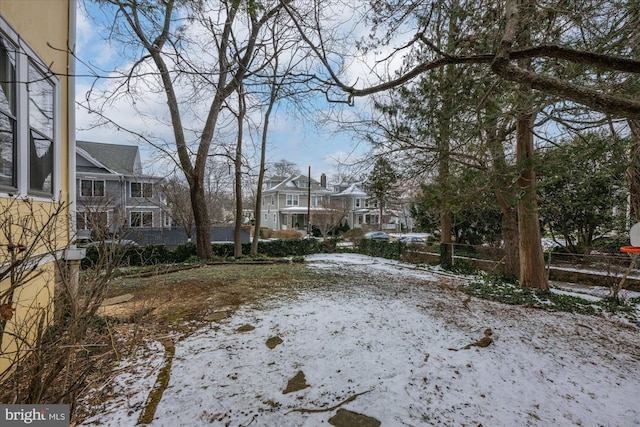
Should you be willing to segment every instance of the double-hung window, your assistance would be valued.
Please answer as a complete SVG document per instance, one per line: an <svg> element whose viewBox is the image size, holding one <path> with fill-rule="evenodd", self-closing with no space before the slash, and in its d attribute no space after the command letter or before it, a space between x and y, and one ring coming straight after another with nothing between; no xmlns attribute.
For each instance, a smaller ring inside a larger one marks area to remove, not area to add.
<svg viewBox="0 0 640 427"><path fill-rule="evenodd" d="M289 206L299 206L299 196L296 194L289 194L287 195L286 196L286 205Z"/></svg>
<svg viewBox="0 0 640 427"><path fill-rule="evenodd" d="M131 197L140 198L144 197L145 198L153 198L153 183L145 183L131 182L131 189L130 193Z"/></svg>
<svg viewBox="0 0 640 427"><path fill-rule="evenodd" d="M131 211L130 214L130 226L133 228L151 228L153 225L153 212L135 211Z"/></svg>
<svg viewBox="0 0 640 427"><path fill-rule="evenodd" d="M59 80L48 71L46 66L5 21L0 17L0 191L41 196L49 198L59 191L59 179L56 160L59 152L58 105Z"/></svg>
<svg viewBox="0 0 640 427"><path fill-rule="evenodd" d="M105 193L104 189L105 189L105 181L87 180L81 180L81 196L86 197L104 197Z"/></svg>

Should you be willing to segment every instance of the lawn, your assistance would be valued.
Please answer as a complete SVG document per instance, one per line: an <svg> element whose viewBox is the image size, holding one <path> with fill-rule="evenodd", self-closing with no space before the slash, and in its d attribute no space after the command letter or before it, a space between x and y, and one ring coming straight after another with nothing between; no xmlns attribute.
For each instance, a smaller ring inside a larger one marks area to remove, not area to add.
<svg viewBox="0 0 640 427"><path fill-rule="evenodd" d="M117 283L116 294L131 293L135 298L124 304L108 307L102 312L121 351L108 379L97 380L77 412L86 416L82 425L131 426L148 415L149 425L289 426L350 425L382 426L424 425L511 426L516 425L619 426L640 425L640 409L635 401L640 390L640 329L617 318L545 310L479 299L458 290L468 279L354 254L310 256L305 264L235 265L206 267L145 279L123 279Z"/></svg>

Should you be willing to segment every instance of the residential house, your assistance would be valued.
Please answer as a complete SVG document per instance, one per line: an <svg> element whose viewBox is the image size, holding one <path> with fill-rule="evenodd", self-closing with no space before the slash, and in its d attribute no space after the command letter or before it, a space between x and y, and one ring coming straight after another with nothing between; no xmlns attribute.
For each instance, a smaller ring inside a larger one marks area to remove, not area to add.
<svg viewBox="0 0 640 427"><path fill-rule="evenodd" d="M95 232L102 230L111 233L118 233L125 230L158 229L171 227L171 217L165 204L161 198L158 186L160 178L144 174L138 146L84 141L78 141L76 153L77 196L76 223L79 238L86 238L91 231Z"/></svg>
<svg viewBox="0 0 640 427"><path fill-rule="evenodd" d="M75 130L74 57L66 49L75 47L75 21L76 5L74 0L1 0L0 5L0 217L1 224L0 239L0 314L0 373L6 373L14 357L29 347L39 323L34 319L48 319L52 312L56 267L52 256L63 252L70 240L69 213L68 207L73 201L75 183L73 179ZM31 227L45 220L55 209L67 206L66 210L56 215L56 228L46 243L34 244L35 235L43 230L25 230L32 218ZM30 270L38 273L29 275L29 280L20 281L5 268L15 258L25 256Z"/></svg>
<svg viewBox="0 0 640 427"><path fill-rule="evenodd" d="M312 179L309 192L309 178L303 174L289 177L271 177L265 181L265 189L262 194L262 213L261 226L273 229L291 229L306 230L308 200L310 195L311 209L311 221L313 225L313 213L321 211L331 204L340 203L345 211L345 220L350 228L379 227L380 212L376 201L364 191L362 182L341 183L332 186L332 190L327 188L326 178L323 173L320 183ZM400 230L400 217L391 209L385 209L383 229Z"/></svg>
<svg viewBox="0 0 640 427"><path fill-rule="evenodd" d="M265 189L262 193L261 208L262 213L261 226L277 230L294 229L304 231L308 224L308 212L313 218L313 211L323 210L323 203L329 200L331 193L326 187L326 178L319 182L304 175L294 175L289 177L271 177L265 181Z"/></svg>

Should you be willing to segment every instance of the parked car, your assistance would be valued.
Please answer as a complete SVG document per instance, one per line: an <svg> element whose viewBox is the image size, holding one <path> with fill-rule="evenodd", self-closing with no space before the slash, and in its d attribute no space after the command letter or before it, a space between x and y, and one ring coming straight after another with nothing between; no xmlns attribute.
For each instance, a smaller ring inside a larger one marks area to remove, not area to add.
<svg viewBox="0 0 640 427"><path fill-rule="evenodd" d="M363 237L366 239L389 242L390 241L390 237L387 233L380 231L371 231L366 233Z"/></svg>
<svg viewBox="0 0 640 427"><path fill-rule="evenodd" d="M414 236L403 236L398 239L398 241L405 242L406 244L425 245L426 245L426 243L424 239L420 237Z"/></svg>

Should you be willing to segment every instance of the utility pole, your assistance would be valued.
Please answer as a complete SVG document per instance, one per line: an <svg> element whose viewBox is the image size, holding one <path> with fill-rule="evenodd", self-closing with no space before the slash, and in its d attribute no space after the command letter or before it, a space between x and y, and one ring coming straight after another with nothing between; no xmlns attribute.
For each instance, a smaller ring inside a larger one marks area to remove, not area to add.
<svg viewBox="0 0 640 427"><path fill-rule="evenodd" d="M311 223L310 209L311 191L311 166L308 166L308 184L307 205L307 237L311 237L312 228Z"/></svg>

